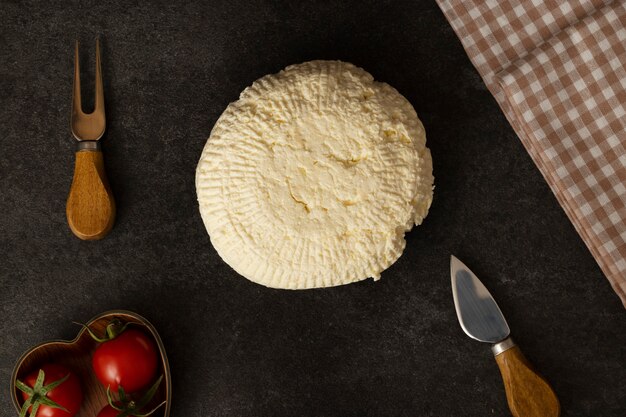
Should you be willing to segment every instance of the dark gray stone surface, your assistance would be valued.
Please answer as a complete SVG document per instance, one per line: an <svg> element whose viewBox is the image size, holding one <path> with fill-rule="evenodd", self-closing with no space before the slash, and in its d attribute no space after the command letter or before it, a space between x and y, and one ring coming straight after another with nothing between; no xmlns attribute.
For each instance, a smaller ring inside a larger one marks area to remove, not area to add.
<svg viewBox="0 0 626 417"><path fill-rule="evenodd" d="M0 3L0 383L0 416L14 416L8 390L11 369L19 355L33 345L52 338L71 338L78 330L71 320L85 321L105 309L124 308L141 313L156 325L165 343L173 371L173 416L508 416L500 375L488 347L465 337L456 320L449 284L449 257L452 252L471 266L496 297L523 351L552 383L561 400L564 416L626 416L626 317L624 309L470 63L459 42L433 1L395 1L305 2L293 1L134 2L4 2ZM213 124L226 105L258 77L310 59L339 59L355 63L398 89L412 102L425 125L434 161L436 181L435 201L425 223L408 234L405 254L376 283L371 280L338 288L295 292L267 289L241 278L222 262L212 247L199 215L194 186L194 168ZM119 209L116 226L106 240L82 243L71 234L65 221L65 201L72 177L74 144L68 129L71 90L73 38L83 40L84 69L92 75L93 37L102 35L108 130L103 142L107 168Z"/></svg>

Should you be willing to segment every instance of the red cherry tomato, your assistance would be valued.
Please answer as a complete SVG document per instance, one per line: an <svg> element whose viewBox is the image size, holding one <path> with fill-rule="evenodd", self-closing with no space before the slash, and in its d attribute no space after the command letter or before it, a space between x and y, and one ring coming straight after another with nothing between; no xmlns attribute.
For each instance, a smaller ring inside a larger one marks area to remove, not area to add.
<svg viewBox="0 0 626 417"><path fill-rule="evenodd" d="M116 417L120 414L122 413L122 412L115 409L109 405L107 405L98 413L97 417ZM132 416L127 416L130 417L134 417Z"/></svg>
<svg viewBox="0 0 626 417"><path fill-rule="evenodd" d="M127 393L137 392L154 381L157 371L157 349L154 341L139 330L127 329L113 339L102 343L96 350L93 356L92 365L97 377L105 387L110 386L111 392L117 392L120 384Z"/></svg>
<svg viewBox="0 0 626 417"><path fill-rule="evenodd" d="M78 411L82 403L83 395L79 378L72 372L64 366L57 364L46 364L40 368L45 374L44 381L44 385L60 380L69 374L69 377L62 383L46 394L47 397L68 410L67 411L41 404L37 412L36 417L70 417L75 415ZM23 382L32 388L35 384L39 373L39 369L38 369L26 376ZM23 400L30 398L28 394L21 392ZM32 407L27 411L30 413Z"/></svg>
<svg viewBox="0 0 626 417"><path fill-rule="evenodd" d="M101 409L102 410L98 413L97 417L117 417L117 415L121 413L109 405L108 405Z"/></svg>

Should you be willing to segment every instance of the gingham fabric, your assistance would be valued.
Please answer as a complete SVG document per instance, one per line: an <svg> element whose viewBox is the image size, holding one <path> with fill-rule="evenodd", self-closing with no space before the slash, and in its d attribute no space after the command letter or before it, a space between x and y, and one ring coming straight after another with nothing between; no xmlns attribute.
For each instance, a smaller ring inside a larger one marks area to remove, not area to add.
<svg viewBox="0 0 626 417"><path fill-rule="evenodd" d="M626 0L607 1L595 0L549 1L529 0L437 0L474 64L575 227L626 307L626 69Z"/></svg>

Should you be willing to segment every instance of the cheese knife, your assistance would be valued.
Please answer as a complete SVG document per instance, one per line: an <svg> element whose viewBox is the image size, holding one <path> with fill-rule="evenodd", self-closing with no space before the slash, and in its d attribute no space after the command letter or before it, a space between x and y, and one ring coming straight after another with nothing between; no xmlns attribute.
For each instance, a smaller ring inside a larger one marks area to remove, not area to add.
<svg viewBox="0 0 626 417"><path fill-rule="evenodd" d="M85 114L82 109L81 96L79 52L79 44L76 40L72 108L70 126L73 134L77 141L77 145L74 174L66 206L66 213L68 224L72 232L79 238L85 240L96 240L101 239L109 233L114 223L116 208L114 198L105 172L103 156L99 141L105 132L106 124L104 101L104 90L102 77L99 40L96 41L95 96L93 113Z"/></svg>
<svg viewBox="0 0 626 417"><path fill-rule="evenodd" d="M464 332L470 337L479 341L492 344L492 350L501 373L505 388L508 404L513 417L558 417L560 413L560 404L554 392L546 380L536 372L517 346L510 337L510 329L501 311L492 296L479 279L457 257L451 256L451 278L454 302L459 322Z"/></svg>

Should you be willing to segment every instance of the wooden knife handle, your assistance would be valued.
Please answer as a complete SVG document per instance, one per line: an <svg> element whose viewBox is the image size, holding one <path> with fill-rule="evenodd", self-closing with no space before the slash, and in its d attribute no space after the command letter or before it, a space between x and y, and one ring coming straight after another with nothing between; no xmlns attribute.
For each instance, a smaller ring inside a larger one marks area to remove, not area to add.
<svg viewBox="0 0 626 417"><path fill-rule="evenodd" d="M77 237L84 240L98 240L107 235L113 226L116 210L114 199L105 173L103 155L100 150L84 149L76 152L75 168L73 180L67 201L66 210L67 220L70 228Z"/></svg>
<svg viewBox="0 0 626 417"><path fill-rule="evenodd" d="M514 417L558 417L560 413L560 405L556 395L546 380L536 372L517 346L516 346L510 338L494 346L495 359L499 367L505 387L508 405ZM506 344L513 345L498 354L496 347L500 344Z"/></svg>

